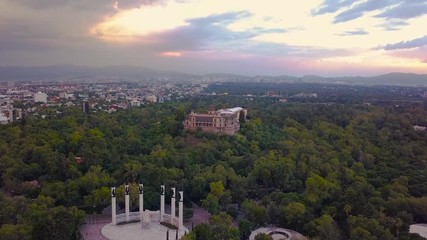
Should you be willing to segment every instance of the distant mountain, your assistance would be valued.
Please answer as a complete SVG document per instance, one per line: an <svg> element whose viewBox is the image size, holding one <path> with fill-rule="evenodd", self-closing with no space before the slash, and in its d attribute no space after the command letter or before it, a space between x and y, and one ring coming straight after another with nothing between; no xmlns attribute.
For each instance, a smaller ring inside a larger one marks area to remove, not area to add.
<svg viewBox="0 0 427 240"><path fill-rule="evenodd" d="M426 86L427 84L427 74L402 73L391 73L383 75L382 75L371 78L373 82L377 82L381 84L398 85L422 85Z"/></svg>
<svg viewBox="0 0 427 240"><path fill-rule="evenodd" d="M251 80L259 82L261 81L270 82L291 82L295 83L299 82L312 83L337 84L360 85L385 85L408 86L427 86L427 74L401 73L390 73L386 74L372 77L363 77L359 76L349 77L325 77L313 75L306 75L301 77L289 76L285 75L277 76L259 76L251 77Z"/></svg>
<svg viewBox="0 0 427 240"><path fill-rule="evenodd" d="M427 86L427 74L402 73L390 73L371 77L363 77L359 76L349 77L339 77L327 78L319 76L305 76L301 78L301 81L306 82L330 83L339 84L364 85L388 85L411 86Z"/></svg>
<svg viewBox="0 0 427 240"><path fill-rule="evenodd" d="M161 71L148 68L132 66L117 66L95 67L89 67L69 65L55 65L57 66L35 67L0 67L0 81L21 80L39 80L54 81L59 79L100 78L104 77L107 78L114 78L123 80L154 79L185 80L192 79L196 76L179 72Z"/></svg>
<svg viewBox="0 0 427 240"><path fill-rule="evenodd" d="M131 80L144 80L149 81L164 80L168 80L180 82L185 81L194 81L198 80L203 81L231 81L235 82L240 81L269 82L295 82L318 83L340 84L361 85L389 85L412 86L427 86L427 74L401 73L392 73L371 77L362 77L358 76L348 77L324 77L313 75L308 75L300 77L283 75L279 76L270 76L266 75L254 76L247 76L223 73L217 73L202 75L196 75L178 72L168 71L162 71L149 68L133 66L88 67L68 65L56 65L58 66L34 67L0 67L0 81L21 80L56 81L61 80L65 81L67 80L104 79Z"/></svg>

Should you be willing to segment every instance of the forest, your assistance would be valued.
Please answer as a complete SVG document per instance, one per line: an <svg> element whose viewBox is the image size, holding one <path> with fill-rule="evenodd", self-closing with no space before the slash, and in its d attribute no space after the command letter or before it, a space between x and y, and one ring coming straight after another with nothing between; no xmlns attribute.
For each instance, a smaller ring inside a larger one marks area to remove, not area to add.
<svg viewBox="0 0 427 240"><path fill-rule="evenodd" d="M427 103L412 102L364 104L360 102L332 103L294 102L283 104L274 99L231 96L206 96L187 99L180 102L146 105L112 113L96 112L85 114L78 107L48 108L43 109L46 118L31 115L23 121L0 126L0 227L0 239L75 239L79 237L78 227L83 223L85 215L100 210L110 204L110 187L117 186L119 195L125 182L145 184L145 208L154 210L158 208L159 186L163 184L183 190L187 207L193 202L202 206L212 214L211 223L198 225L184 238L209 240L224 239L247 239L252 230L261 226L274 225L295 230L313 239L326 240L391 240L424 239L408 233L410 224L427 222L427 131L415 131L413 125L427 126ZM182 121L191 110L206 111L212 105L218 108L241 106L248 109L248 120L241 123L240 133L232 136L183 131ZM238 229L230 224L237 221Z"/></svg>

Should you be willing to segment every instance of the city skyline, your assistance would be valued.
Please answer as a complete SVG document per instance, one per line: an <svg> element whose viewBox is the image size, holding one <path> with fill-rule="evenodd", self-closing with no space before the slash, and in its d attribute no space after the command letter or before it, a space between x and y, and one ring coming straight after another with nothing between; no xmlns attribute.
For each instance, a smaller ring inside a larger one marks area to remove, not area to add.
<svg viewBox="0 0 427 240"><path fill-rule="evenodd" d="M297 75L316 74L326 76L359 75L365 76L393 72L427 73L427 31L423 25L427 20L427 3L423 0L404 1L400 0L379 1L375 0L348 0L332 1L308 0L303 2L275 1L271 0L260 3L240 0L232 1L219 0L215 1L200 0L196 1L125 0L121 1L43 0L39 1L20 0L3 2L3 9L0 13L0 66L40 66L60 64L72 64L92 66L131 65L193 73L221 72L243 74L284 74Z"/></svg>

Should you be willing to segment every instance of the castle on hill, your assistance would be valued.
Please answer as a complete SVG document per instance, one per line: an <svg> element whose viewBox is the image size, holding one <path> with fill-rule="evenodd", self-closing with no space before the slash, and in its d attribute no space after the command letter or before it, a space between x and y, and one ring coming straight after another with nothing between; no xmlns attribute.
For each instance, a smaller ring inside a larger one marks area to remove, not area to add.
<svg viewBox="0 0 427 240"><path fill-rule="evenodd" d="M243 108L239 107L230 108L226 109L222 109L216 110L215 107L210 107L208 113L196 113L192 111L186 118L183 123L185 130L195 130L200 129L201 131L215 133L221 133L229 135L235 135L240 129L240 121L246 120L247 110Z"/></svg>

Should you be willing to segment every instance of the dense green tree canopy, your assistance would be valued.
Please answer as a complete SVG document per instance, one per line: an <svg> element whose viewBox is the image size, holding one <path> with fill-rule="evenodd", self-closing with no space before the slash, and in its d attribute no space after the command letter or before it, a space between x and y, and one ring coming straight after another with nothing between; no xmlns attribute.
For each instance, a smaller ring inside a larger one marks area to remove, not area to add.
<svg viewBox="0 0 427 240"><path fill-rule="evenodd" d="M79 210L94 205L101 207L109 204L109 188L130 181L134 185L142 181L146 189L147 208L155 210L158 202L158 189L160 184L185 190L185 202L199 202L212 213L219 215L222 220L212 217L215 227L201 225L194 231L199 238L211 230L220 239L247 238L249 230L257 226L272 224L293 229L317 239L408 239L408 224L427 221L427 132L413 130L413 125L427 124L427 108L425 104L411 103L398 105L383 103L366 105L355 102L343 104L294 103L282 104L270 99L217 96L187 100L180 103L168 103L124 110L110 114L101 112L86 115L76 108L63 108L63 114L52 113L45 118L28 117L25 124L15 123L0 127L0 168L1 172L0 217L0 239L41 239L48 233L56 239L71 239L83 216ZM200 132L183 132L181 121L190 110L206 111L211 104L221 107L244 106L248 108L248 120L236 136L217 135ZM233 202L239 206L240 234L223 223L231 224L231 218L223 214Z"/></svg>

